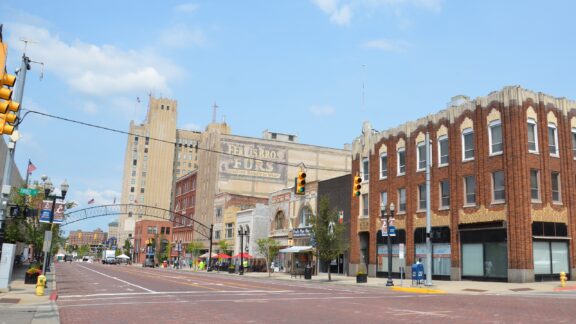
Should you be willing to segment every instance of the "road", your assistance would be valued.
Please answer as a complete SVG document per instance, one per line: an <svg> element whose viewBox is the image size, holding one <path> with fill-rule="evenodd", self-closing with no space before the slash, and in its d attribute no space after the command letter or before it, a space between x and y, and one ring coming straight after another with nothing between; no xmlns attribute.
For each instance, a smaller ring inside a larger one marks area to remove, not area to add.
<svg viewBox="0 0 576 324"><path fill-rule="evenodd" d="M57 264L58 307L62 323L274 323L383 323L388 322L467 323L537 323L544 322L565 323L574 322L574 307L576 294L541 295L528 293L520 295L425 295L390 291L385 288L312 282L295 279L291 281L213 273L168 270L78 262Z"/></svg>

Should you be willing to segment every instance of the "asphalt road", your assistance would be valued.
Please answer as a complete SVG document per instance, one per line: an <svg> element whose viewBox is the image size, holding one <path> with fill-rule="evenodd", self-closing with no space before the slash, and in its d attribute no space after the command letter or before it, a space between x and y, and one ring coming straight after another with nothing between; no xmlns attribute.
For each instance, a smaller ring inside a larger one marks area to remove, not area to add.
<svg viewBox="0 0 576 324"><path fill-rule="evenodd" d="M62 323L303 323L387 323L391 322L464 323L573 323L575 316L576 294L541 295L537 294L507 295L425 295L390 291L382 287L347 286L298 280L288 281L213 273L198 273L183 271L85 263L58 263L57 267L58 307Z"/></svg>

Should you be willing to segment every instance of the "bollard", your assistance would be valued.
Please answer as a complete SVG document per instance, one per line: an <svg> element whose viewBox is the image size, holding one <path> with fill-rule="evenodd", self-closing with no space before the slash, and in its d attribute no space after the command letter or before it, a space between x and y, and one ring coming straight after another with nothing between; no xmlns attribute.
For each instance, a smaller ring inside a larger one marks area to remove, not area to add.
<svg viewBox="0 0 576 324"><path fill-rule="evenodd" d="M46 284L46 277L43 275L39 275L37 280L36 291L36 295L39 296L43 296L44 294L44 288Z"/></svg>
<svg viewBox="0 0 576 324"><path fill-rule="evenodd" d="M566 279L567 281L566 273L564 272L560 272L560 277L561 287L565 287L566 285Z"/></svg>

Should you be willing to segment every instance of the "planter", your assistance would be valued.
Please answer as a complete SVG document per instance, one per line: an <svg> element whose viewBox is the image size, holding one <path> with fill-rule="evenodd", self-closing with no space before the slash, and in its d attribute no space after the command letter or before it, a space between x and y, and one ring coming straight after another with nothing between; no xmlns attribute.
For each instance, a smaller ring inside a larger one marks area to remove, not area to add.
<svg viewBox="0 0 576 324"><path fill-rule="evenodd" d="M25 275L25 284L37 284L37 280L40 273L28 274L27 272Z"/></svg>
<svg viewBox="0 0 576 324"><path fill-rule="evenodd" d="M356 283L367 283L367 274L357 274L356 277Z"/></svg>

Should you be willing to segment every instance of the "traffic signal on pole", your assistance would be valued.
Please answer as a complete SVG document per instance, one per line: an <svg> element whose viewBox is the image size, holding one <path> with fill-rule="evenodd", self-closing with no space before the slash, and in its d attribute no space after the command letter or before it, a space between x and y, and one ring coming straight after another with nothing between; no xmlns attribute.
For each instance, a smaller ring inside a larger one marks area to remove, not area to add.
<svg viewBox="0 0 576 324"><path fill-rule="evenodd" d="M353 197L357 197L361 195L361 191L360 193L361 187L362 179L359 175L355 175L353 181Z"/></svg>
<svg viewBox="0 0 576 324"><path fill-rule="evenodd" d="M14 114L20 109L20 104L11 100L13 91L11 89L14 85L16 80L16 76L6 73L7 45L3 43L0 34L0 134L4 134L11 135L14 129L14 124L17 116Z"/></svg>
<svg viewBox="0 0 576 324"><path fill-rule="evenodd" d="M305 188L306 182L305 177L306 179L306 174L304 171L300 170L299 172L298 170L298 176L296 179L295 194L302 195L306 194L305 193Z"/></svg>

